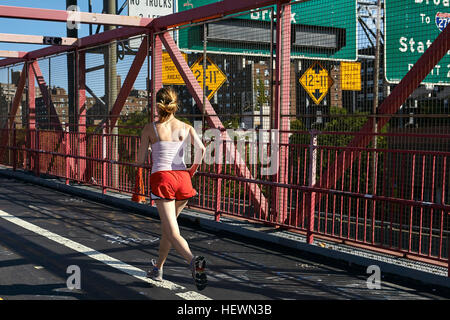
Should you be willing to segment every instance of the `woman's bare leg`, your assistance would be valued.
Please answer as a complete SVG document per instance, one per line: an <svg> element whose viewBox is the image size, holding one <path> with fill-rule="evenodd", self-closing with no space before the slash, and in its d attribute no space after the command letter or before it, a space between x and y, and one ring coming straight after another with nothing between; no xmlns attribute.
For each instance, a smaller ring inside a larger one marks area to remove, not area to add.
<svg viewBox="0 0 450 320"><path fill-rule="evenodd" d="M177 218L181 212L187 204L188 202L188 200L176 200L175 203Z"/></svg>
<svg viewBox="0 0 450 320"><path fill-rule="evenodd" d="M172 246L166 235L162 232L159 249L158 259L156 265L160 270L163 266L166 260ZM178 218L179 215L188 202L188 200L183 200L179 201L175 201L175 205L176 217Z"/></svg>
<svg viewBox="0 0 450 320"><path fill-rule="evenodd" d="M172 245L177 251L188 263L192 260L193 256L185 239L180 235L177 218L187 203L187 200L182 201L164 200L155 200L161 220L161 237L159 251L159 256L156 265L160 270L162 268L170 250Z"/></svg>

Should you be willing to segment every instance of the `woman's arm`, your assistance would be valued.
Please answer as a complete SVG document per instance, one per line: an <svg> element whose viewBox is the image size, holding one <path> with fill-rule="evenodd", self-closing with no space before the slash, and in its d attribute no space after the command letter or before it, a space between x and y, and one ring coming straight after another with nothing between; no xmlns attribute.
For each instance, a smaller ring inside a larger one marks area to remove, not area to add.
<svg viewBox="0 0 450 320"><path fill-rule="evenodd" d="M190 136L191 138L191 142L194 147L194 153L195 151L193 164L188 170L192 178L193 176L202 162L206 149L202 142L200 138L192 126L190 126L189 131Z"/></svg>
<svg viewBox="0 0 450 320"><path fill-rule="evenodd" d="M147 153L148 153L150 133L149 127L147 124L143 129L141 134L140 143L140 144L137 157L136 162L137 165L142 166L145 162L147 158Z"/></svg>

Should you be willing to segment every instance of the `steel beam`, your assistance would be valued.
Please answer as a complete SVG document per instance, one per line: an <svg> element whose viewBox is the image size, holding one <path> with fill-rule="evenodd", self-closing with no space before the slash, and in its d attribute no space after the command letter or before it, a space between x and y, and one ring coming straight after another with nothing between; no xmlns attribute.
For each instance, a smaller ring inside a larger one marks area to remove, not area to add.
<svg viewBox="0 0 450 320"><path fill-rule="evenodd" d="M116 40L117 41L125 39L142 34L144 29L140 28L131 28L119 28L112 30L107 31L97 34L80 38L78 39L77 46L78 49L83 49L111 42ZM48 47L29 52L25 57L28 59L35 59L51 55L57 54L74 50L74 47L62 46L52 46Z"/></svg>
<svg viewBox="0 0 450 320"><path fill-rule="evenodd" d="M57 39L59 44L60 45L71 46L76 45L78 38L56 37L50 37L33 35L13 34L0 33L0 42L16 43L37 44L44 45L53 43L48 43L48 39Z"/></svg>
<svg viewBox="0 0 450 320"><path fill-rule="evenodd" d="M15 119L20 103L21 103L24 90L27 76L26 77L27 66L25 63L21 72L20 76L15 95L13 101L9 116L9 129L12 130Z"/></svg>
<svg viewBox="0 0 450 320"><path fill-rule="evenodd" d="M55 129L62 131L63 129L61 124L57 113L49 93L48 87L46 83L38 63L39 62L35 61L31 63L33 73L31 75L36 77L36 79L44 101L49 111L50 123L54 124Z"/></svg>
<svg viewBox="0 0 450 320"><path fill-rule="evenodd" d="M95 13L72 11L59 10L22 7L0 5L0 17L7 18L12 18L34 20L49 21L62 22L66 23L69 21L74 21L78 23L88 24L109 25L129 27L145 27L153 20L150 18L146 18L108 14Z"/></svg>
<svg viewBox="0 0 450 320"><path fill-rule="evenodd" d="M32 130L36 129L36 118L35 95L35 79L33 69L33 63L28 63L27 76L27 80L28 84L27 88L28 102L27 125L28 129Z"/></svg>
<svg viewBox="0 0 450 320"><path fill-rule="evenodd" d="M131 66L126 78L120 91L115 102L113 107L110 112L109 130L114 128L124 104L131 91L135 81L144 62L147 56L148 50L147 41L142 41L141 45Z"/></svg>
<svg viewBox="0 0 450 320"><path fill-rule="evenodd" d="M207 120L210 127L221 130L225 128L208 99L204 99L203 91L179 49L175 43L169 32L165 32L158 35L187 86L188 89L201 112L205 114ZM254 179L243 158L236 148L232 140L226 131L223 131L223 136L225 141L228 141L227 146L227 150L228 154L234 155L237 163L237 174L246 178ZM265 217L267 213L266 207L267 201L258 185L249 188L252 199L255 206L255 211L261 211ZM206 104L202 104L204 100Z"/></svg>
<svg viewBox="0 0 450 320"><path fill-rule="evenodd" d="M435 40L400 82L378 108L378 114L386 114L390 115L395 114L428 74L432 71L435 66L444 56L450 49L450 28L446 27L438 36ZM351 160L347 157L344 162L344 156L342 152L330 166L328 170L321 176L320 180L316 186L326 187L330 181L334 181L335 177L340 177L345 170L350 166ZM370 118L358 133L346 147L365 147L371 142L374 123ZM376 121L379 132L385 126L391 117L381 117ZM338 165L337 170L333 170L336 162Z"/></svg>
<svg viewBox="0 0 450 320"><path fill-rule="evenodd" d="M156 36L152 33L152 46L151 67L152 73L151 77L152 81L152 101L151 108L150 113L151 111L150 117L152 122L156 120L157 116L156 99L156 93L163 87L162 80L162 43L160 37Z"/></svg>
<svg viewBox="0 0 450 320"><path fill-rule="evenodd" d="M142 34L143 30L142 28L125 27L112 30L78 39L76 43L76 48L81 49L89 48L89 47L108 43L114 40L121 40ZM54 45L48 47L32 51L19 58L9 58L0 60L0 67L8 66L9 65L22 62L28 59L32 60L48 56L75 50L75 46L64 46Z"/></svg>
<svg viewBox="0 0 450 320"><path fill-rule="evenodd" d="M248 10L272 5L276 3L276 0L224 0L185 11L184 11L161 17L156 18L150 25L155 31L177 26L208 20L215 18L223 17L223 16ZM286 3L291 2L288 0L282 0L281 3Z"/></svg>
<svg viewBox="0 0 450 320"><path fill-rule="evenodd" d="M27 102L28 108L26 117L27 121L26 129L28 129L26 133L26 147L32 150L36 150L37 147L36 142L36 116L35 93L35 78L33 72L33 68L32 63L27 63ZM29 165L30 165L30 170L32 171L36 169L36 153L32 152L26 152Z"/></svg>
<svg viewBox="0 0 450 320"><path fill-rule="evenodd" d="M273 113L274 124L273 128L277 130L286 131L290 129L288 114L289 114L290 98L290 64L291 42L291 5L282 5L282 1L277 1L277 17L276 32L276 43L279 44L276 49L275 70L275 88L274 115ZM273 194L272 220L276 219L280 223L287 223L287 206L288 194L286 188L274 188L272 192ZM288 159L287 145L289 141L288 133L282 133L279 135L281 146L277 166L279 168L278 173L272 177L276 182L283 183L288 183L288 175L286 163Z"/></svg>
<svg viewBox="0 0 450 320"><path fill-rule="evenodd" d="M153 19L147 18L136 18L141 20L140 26L127 27L119 28L112 30L78 39L77 47L80 49L102 44L115 40L121 40L144 33L142 27L146 26L150 29L157 32L167 27L186 24L196 21L205 20L234 13L275 4L277 0L242 0L238 2L231 0L225 0L220 2L165 16ZM31 14L30 19L48 20L53 13L58 16L52 18L58 21L67 21L69 11L14 7L6 6L0 6L0 17L19 18L15 15L25 16L24 12L18 13L12 12L10 8L15 8L16 11L21 11L22 9ZM53 46L41 49L30 52L23 58L27 59L37 59L42 57L61 53L73 50L71 46ZM0 60L0 67L10 65L24 60L11 58L9 59ZM99 16L99 14L89 13L84 13L87 14ZM126 18L124 15L119 17ZM284 3L289 1L283 0ZM134 19L136 17L128 17ZM2 10L7 8L7 11Z"/></svg>
<svg viewBox="0 0 450 320"><path fill-rule="evenodd" d="M4 130L1 138L1 143L0 145L5 146L8 141L8 136L9 132L12 132L14 126L15 118L20 103L21 103L26 82L26 69L28 65L24 64L19 80L16 91L13 101L11 109L8 116L8 123L4 125L9 130Z"/></svg>
<svg viewBox="0 0 450 320"><path fill-rule="evenodd" d="M0 57L5 58L22 58L28 53L26 52L14 51L10 51L0 50Z"/></svg>
<svg viewBox="0 0 450 320"><path fill-rule="evenodd" d="M1 59L0 62L0 67L2 67L12 65L18 63L20 63L26 61L25 57L21 57L23 58L9 58Z"/></svg>
<svg viewBox="0 0 450 320"><path fill-rule="evenodd" d="M87 122L86 115L87 117L86 98L86 53L83 51L77 53L76 67L77 89L77 121L78 135L79 157L86 157L87 152L86 148L87 148L86 124ZM86 159L78 159L78 165L79 179L83 181L88 182L88 178L86 175Z"/></svg>

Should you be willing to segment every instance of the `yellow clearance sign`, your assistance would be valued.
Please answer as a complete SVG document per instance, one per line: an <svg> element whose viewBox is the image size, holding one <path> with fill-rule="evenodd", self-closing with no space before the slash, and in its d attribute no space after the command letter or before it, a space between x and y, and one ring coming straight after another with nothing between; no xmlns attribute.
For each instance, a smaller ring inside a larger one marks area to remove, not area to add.
<svg viewBox="0 0 450 320"><path fill-rule="evenodd" d="M167 52L163 52L162 59L162 64L163 68L162 73L162 83L165 85L184 85L185 83L182 78L171 58L169 54ZM187 54L183 53L182 52L183 57L187 62Z"/></svg>
<svg viewBox="0 0 450 320"><path fill-rule="evenodd" d="M203 57L200 57L190 68L202 88L204 87L207 98L211 99L213 96L226 81L227 79L225 74L220 70L216 64L215 64L207 57L205 72L204 75L203 61ZM205 79L205 84L202 83Z"/></svg>
<svg viewBox="0 0 450 320"><path fill-rule="evenodd" d="M328 72L320 63L316 62L310 67L306 71L299 80L299 81L305 89L308 94L314 102L317 106L324 98L328 92L329 88L333 85L333 81Z"/></svg>
<svg viewBox="0 0 450 320"><path fill-rule="evenodd" d="M340 78L341 78L341 90L361 91L361 63L357 62L341 62L341 66L340 68L341 74Z"/></svg>

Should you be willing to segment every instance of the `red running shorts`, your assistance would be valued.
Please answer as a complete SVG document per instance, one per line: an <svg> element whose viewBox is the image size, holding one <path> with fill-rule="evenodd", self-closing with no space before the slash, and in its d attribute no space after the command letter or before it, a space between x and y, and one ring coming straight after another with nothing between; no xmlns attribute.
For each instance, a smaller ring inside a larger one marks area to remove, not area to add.
<svg viewBox="0 0 450 320"><path fill-rule="evenodd" d="M170 200L186 200L196 195L197 193L195 189L193 188L190 175L188 171L184 170L173 170L169 171L158 171L150 175L151 200L156 200L163 199Z"/></svg>

